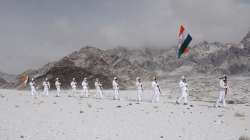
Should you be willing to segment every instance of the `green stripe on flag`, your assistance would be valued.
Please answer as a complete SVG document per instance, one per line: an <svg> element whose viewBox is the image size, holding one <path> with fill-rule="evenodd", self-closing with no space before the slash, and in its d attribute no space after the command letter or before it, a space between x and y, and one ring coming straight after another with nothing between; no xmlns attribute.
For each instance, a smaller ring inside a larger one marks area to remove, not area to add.
<svg viewBox="0 0 250 140"><path fill-rule="evenodd" d="M184 52L184 51L188 46L192 40L192 38L189 33L186 38L182 44L181 45L181 46L178 51L178 58L182 57L181 56Z"/></svg>

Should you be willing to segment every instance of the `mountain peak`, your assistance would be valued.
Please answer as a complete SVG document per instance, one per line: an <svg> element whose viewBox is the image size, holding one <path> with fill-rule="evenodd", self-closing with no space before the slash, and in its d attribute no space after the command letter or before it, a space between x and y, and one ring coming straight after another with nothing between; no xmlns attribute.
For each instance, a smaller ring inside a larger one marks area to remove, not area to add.
<svg viewBox="0 0 250 140"><path fill-rule="evenodd" d="M87 50L98 50L100 49L92 46L85 46L81 48L80 51Z"/></svg>
<svg viewBox="0 0 250 140"><path fill-rule="evenodd" d="M86 47L82 47L78 52L77 51L74 53L79 53L82 54L83 53L85 54L92 53L90 54L94 53L98 53L102 51L104 51L100 49L92 46L84 46Z"/></svg>
<svg viewBox="0 0 250 140"><path fill-rule="evenodd" d="M244 37L241 41L241 45L242 43L245 48L250 48L250 30Z"/></svg>

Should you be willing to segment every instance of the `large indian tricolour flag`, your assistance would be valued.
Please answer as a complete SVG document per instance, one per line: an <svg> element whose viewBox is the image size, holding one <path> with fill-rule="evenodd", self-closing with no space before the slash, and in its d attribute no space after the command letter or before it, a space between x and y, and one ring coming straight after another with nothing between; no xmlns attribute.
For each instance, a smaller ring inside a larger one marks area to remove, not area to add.
<svg viewBox="0 0 250 140"><path fill-rule="evenodd" d="M179 58L181 57L183 53L188 53L189 49L188 48L189 45L192 40L192 38L190 34L186 33L186 31L183 25L181 25L179 29L179 33L178 34L179 40L177 53L177 57Z"/></svg>

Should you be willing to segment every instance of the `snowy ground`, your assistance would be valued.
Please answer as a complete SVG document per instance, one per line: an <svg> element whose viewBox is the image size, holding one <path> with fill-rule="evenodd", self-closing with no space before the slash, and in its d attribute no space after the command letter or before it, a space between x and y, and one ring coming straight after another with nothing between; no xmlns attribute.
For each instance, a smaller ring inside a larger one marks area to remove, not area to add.
<svg viewBox="0 0 250 140"><path fill-rule="evenodd" d="M0 140L17 140L21 139L28 140L115 140L206 140L236 140L242 135L246 135L250 136L250 107L249 103L245 104L228 104L226 108L214 108L214 103L210 101L198 100L192 96L189 106L179 105L175 104L176 95L170 95L163 90L163 94L160 99L160 103L151 103L150 99L152 95L150 90L146 91L143 96L143 103L137 104L135 100L136 96L136 92L132 90L125 91L121 91L121 101L116 101L112 100L112 91L106 90L104 93L105 98L102 100L94 98L94 91L91 91L91 98L80 98L79 95L69 96L70 91L63 91L62 97L55 97L55 91L52 91L48 97L43 96L33 97L29 95L29 91L5 90L0 90Z"/></svg>

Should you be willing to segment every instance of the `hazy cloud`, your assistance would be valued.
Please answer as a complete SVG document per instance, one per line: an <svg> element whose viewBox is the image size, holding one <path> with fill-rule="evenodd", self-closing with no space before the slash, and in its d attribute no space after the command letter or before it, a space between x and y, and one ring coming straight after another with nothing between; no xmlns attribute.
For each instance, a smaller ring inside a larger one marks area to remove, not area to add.
<svg viewBox="0 0 250 140"><path fill-rule="evenodd" d="M90 45L102 48L106 48L120 46L136 47L156 45L157 46L168 47L175 44L177 39L176 36L179 24L184 24L192 35L194 39L194 43L204 40L212 41L237 42L250 30L250 0L211 0L209 1L203 0L111 0L1 0L0 3L0 63L0 70L12 73L18 73L28 68L35 68L51 61L58 59L63 56L86 45Z"/></svg>

